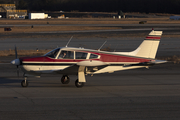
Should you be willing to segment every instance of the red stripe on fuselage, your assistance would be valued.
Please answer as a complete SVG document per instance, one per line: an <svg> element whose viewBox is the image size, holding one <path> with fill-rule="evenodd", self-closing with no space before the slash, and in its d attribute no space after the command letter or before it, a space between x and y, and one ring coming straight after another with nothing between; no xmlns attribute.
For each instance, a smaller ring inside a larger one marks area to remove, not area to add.
<svg viewBox="0 0 180 120"><path fill-rule="evenodd" d="M125 56L116 55L106 54L101 54L101 56L100 61L107 62L146 62L150 61L150 59L146 59L133 57Z"/></svg>
<svg viewBox="0 0 180 120"><path fill-rule="evenodd" d="M157 37L150 36L146 37L146 39L160 39L162 37Z"/></svg>

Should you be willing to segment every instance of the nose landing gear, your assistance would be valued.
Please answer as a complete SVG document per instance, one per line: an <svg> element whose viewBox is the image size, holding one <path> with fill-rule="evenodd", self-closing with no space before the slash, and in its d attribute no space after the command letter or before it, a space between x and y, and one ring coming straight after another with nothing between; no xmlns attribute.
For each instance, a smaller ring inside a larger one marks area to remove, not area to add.
<svg viewBox="0 0 180 120"><path fill-rule="evenodd" d="M22 81L21 84L22 87L27 87L28 85L27 77L24 78L26 79Z"/></svg>

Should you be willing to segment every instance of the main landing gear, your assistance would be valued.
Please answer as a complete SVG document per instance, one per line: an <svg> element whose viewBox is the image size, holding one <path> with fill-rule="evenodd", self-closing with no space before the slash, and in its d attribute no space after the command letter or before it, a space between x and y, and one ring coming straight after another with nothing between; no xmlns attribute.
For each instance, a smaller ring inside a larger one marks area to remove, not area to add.
<svg viewBox="0 0 180 120"><path fill-rule="evenodd" d="M79 82L78 79L75 81L75 86L78 88L82 88L84 86L84 82Z"/></svg>
<svg viewBox="0 0 180 120"><path fill-rule="evenodd" d="M63 75L61 79L61 83L64 84L68 84L70 82L70 78L66 75ZM84 86L84 82L79 82L78 78L75 82L75 86L78 88L82 88Z"/></svg>
<svg viewBox="0 0 180 120"><path fill-rule="evenodd" d="M70 78L66 75L63 75L61 79L61 83L64 84L68 84L70 82Z"/></svg>

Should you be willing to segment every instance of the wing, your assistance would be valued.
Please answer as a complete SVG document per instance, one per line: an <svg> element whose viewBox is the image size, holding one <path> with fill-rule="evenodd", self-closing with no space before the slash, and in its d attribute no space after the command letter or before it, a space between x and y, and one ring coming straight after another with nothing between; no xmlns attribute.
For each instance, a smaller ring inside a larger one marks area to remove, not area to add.
<svg viewBox="0 0 180 120"><path fill-rule="evenodd" d="M68 74L66 75L71 74L77 74L78 72L79 66L75 64L73 65L72 65L64 69L57 70L53 70L53 73L60 74Z"/></svg>
<svg viewBox="0 0 180 120"><path fill-rule="evenodd" d="M101 61L93 60L89 60L87 61L82 61L68 67L64 69L61 69L51 70L51 72L61 74L78 74L78 72L83 71L85 71L85 67L93 67L104 66L108 65L108 64Z"/></svg>
<svg viewBox="0 0 180 120"><path fill-rule="evenodd" d="M86 82L85 77L86 67L99 67L101 68L107 66L107 63L101 62L103 61L91 60L87 60L89 61L84 61L78 62L78 63L73 65L61 70L52 70L53 73L60 74L68 74L66 75L73 74L78 75L78 78L79 82Z"/></svg>

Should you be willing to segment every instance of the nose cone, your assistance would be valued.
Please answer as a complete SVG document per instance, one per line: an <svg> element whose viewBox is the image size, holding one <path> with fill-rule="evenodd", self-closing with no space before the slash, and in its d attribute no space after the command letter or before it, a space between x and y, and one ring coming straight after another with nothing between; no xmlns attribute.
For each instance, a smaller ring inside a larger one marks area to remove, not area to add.
<svg viewBox="0 0 180 120"><path fill-rule="evenodd" d="M11 61L11 64L16 65L20 65L20 60L18 59L14 59L16 60Z"/></svg>

